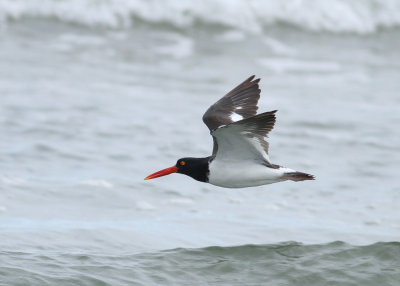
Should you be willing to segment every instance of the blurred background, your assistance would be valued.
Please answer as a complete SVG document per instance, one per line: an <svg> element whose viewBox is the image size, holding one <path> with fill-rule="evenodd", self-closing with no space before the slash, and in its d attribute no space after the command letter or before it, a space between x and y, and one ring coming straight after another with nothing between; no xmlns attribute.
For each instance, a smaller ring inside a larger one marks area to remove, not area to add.
<svg viewBox="0 0 400 286"><path fill-rule="evenodd" d="M31 0L1 0L0 5L0 285L18 285L206 285L211 284L248 285L396 285L400 279L400 211L399 165L400 161L400 0L260 1L215 1ZM276 127L270 134L270 155L272 162L316 175L316 181L296 183L290 182L245 189L225 189L198 182L180 174L143 182L144 176L175 164L177 158L209 156L212 150L212 140L201 118L208 107L252 74L262 79L259 112L278 109Z"/></svg>

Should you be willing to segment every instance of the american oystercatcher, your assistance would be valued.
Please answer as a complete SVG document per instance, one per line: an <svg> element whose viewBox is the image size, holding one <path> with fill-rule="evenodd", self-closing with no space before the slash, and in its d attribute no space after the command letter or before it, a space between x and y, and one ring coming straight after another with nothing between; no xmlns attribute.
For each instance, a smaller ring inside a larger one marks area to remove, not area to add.
<svg viewBox="0 0 400 286"><path fill-rule="evenodd" d="M241 188L274 183L288 180L295 181L314 180L314 176L271 163L268 153L269 144L265 139L274 126L276 118L275 116L276 110L256 115L258 109L257 104L260 97L259 79L254 79L254 74L235 88L210 107L203 116L203 120L209 129L214 143L212 155L204 158L196 158L188 157L179 159L175 165L150 175L145 180L152 179L174 173L186 174L196 180L227 188Z"/></svg>

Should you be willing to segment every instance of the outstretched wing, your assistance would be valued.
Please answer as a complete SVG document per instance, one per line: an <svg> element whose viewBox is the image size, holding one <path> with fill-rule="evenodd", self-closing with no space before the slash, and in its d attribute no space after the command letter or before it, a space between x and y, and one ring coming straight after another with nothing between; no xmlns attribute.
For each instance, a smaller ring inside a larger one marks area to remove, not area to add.
<svg viewBox="0 0 400 286"><path fill-rule="evenodd" d="M276 110L269 112L267 112L220 127L211 132L217 144L217 148L214 159L228 161L235 161L252 160L267 164L271 167L274 167L270 162L268 154L269 143L264 139L273 128L276 120L275 114Z"/></svg>
<svg viewBox="0 0 400 286"><path fill-rule="evenodd" d="M260 79L253 80L255 76L253 75L239 85L211 106L208 109L203 116L203 121L211 131L223 125L227 125L233 122L256 115L258 109L257 104L260 97L260 90L258 84Z"/></svg>
<svg viewBox="0 0 400 286"><path fill-rule="evenodd" d="M261 79L254 79L255 75L253 75L240 84L211 106L208 109L203 116L203 121L211 131L212 131L222 126L256 115L258 109L257 104L260 97L260 91L258 84ZM216 140L213 134L213 155L216 154L218 147Z"/></svg>

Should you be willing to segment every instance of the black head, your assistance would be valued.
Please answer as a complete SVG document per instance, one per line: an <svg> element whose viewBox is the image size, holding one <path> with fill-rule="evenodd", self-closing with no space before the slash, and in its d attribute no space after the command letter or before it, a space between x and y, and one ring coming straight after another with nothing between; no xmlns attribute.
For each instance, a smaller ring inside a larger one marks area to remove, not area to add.
<svg viewBox="0 0 400 286"><path fill-rule="evenodd" d="M209 165L210 157L202 158L191 158L182 158L177 161L176 165L162 170L150 175L145 178L145 180L152 179L163 176L173 173L179 173L187 175L191 177L196 180L203 182L208 182L209 169Z"/></svg>
<svg viewBox="0 0 400 286"><path fill-rule="evenodd" d="M178 160L175 166L176 166L178 170L177 173L179 173L187 175L191 177L196 180L203 182L208 182L209 166L209 157L203 158L197 158L185 157L187 158L182 158Z"/></svg>

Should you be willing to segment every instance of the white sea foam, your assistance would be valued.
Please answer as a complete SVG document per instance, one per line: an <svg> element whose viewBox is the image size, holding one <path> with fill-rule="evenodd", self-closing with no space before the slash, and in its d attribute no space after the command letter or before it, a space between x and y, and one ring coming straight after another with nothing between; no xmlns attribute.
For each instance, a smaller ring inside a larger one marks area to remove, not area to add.
<svg viewBox="0 0 400 286"><path fill-rule="evenodd" d="M137 1L111 0L106 1L86 0L67 0L63 1L45 0L2 0L0 4L0 23L12 19L16 20L26 17L55 18L65 22L71 22L91 26L102 26L115 28L135 26L135 19L155 23L169 23L178 27L186 27L191 26L197 22L225 25L240 30L260 33L265 26L277 23L284 23L311 30L322 31L368 33L376 31L380 27L392 27L400 25L400 1L394 0L356 0L352 1L342 0L334 0L318 1L312 0L264 1L260 0L250 1L209 0L201 1L180 1L176 0L160 1Z"/></svg>
<svg viewBox="0 0 400 286"><path fill-rule="evenodd" d="M6 175L2 175L0 178L0 182L6 185L13 186L22 186L26 184L26 180L22 178L13 176Z"/></svg>
<svg viewBox="0 0 400 286"><path fill-rule="evenodd" d="M113 184L105 180L84 180L86 181L81 181L80 184L81 185L87 186L98 187L102 188L109 189L113 188Z"/></svg>
<svg viewBox="0 0 400 286"><path fill-rule="evenodd" d="M163 55L167 55L171 56L176 59L181 59L187 57L191 55L193 50L193 42L190 38L184 37L178 34L166 33L167 34L163 36L168 36L169 41L173 41L170 43L172 44L160 46L155 48L156 52Z"/></svg>
<svg viewBox="0 0 400 286"><path fill-rule="evenodd" d="M169 205L170 204L177 205L191 205L195 202L193 200L185 198L176 198L168 200Z"/></svg>
<svg viewBox="0 0 400 286"><path fill-rule="evenodd" d="M269 37L265 37L263 41L266 46L275 53L277 54L284 55L290 55L288 56L296 55L296 50L285 44L281 42L276 39Z"/></svg>
<svg viewBox="0 0 400 286"><path fill-rule="evenodd" d="M148 211L155 210L156 208L155 206L145 201L138 201L136 204L136 209L142 211Z"/></svg>
<svg viewBox="0 0 400 286"><path fill-rule="evenodd" d="M295 59L285 58L271 58L269 59L260 59L258 62L263 66L269 69L278 73L291 72L295 71L300 72L298 71L307 72L337 72L341 70L340 64L335 62L321 61L308 61Z"/></svg>

